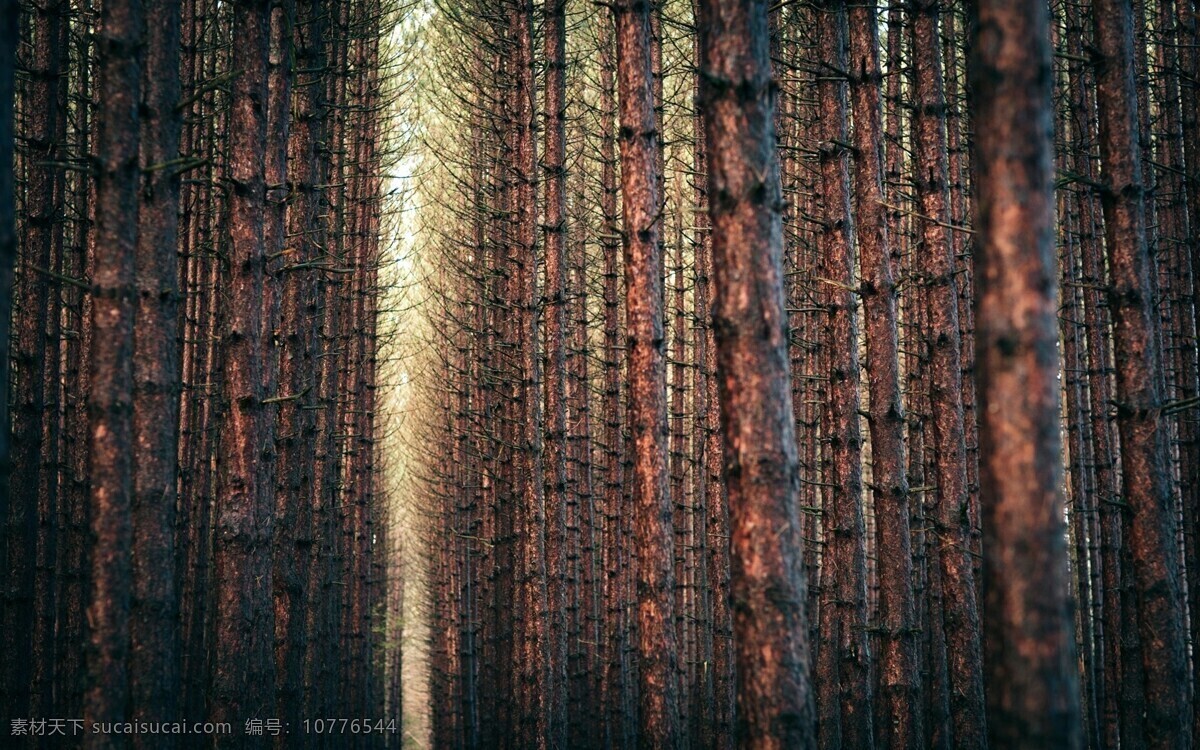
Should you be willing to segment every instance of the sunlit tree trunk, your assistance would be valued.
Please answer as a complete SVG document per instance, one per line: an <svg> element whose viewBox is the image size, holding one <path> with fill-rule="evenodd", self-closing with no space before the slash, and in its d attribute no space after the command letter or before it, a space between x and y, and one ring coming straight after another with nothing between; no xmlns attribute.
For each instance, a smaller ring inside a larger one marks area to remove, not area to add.
<svg viewBox="0 0 1200 750"><path fill-rule="evenodd" d="M823 748L873 747L871 659L867 637L866 531L863 518L857 303L853 293L855 230L850 191L847 83L841 75L820 75L817 84L820 102L818 123L820 184L824 212L819 217L817 299L823 309L820 331L828 381L821 426L829 456L828 473L821 477L825 495L823 511L824 551L821 574L820 626L822 641L816 661L819 742ZM819 60L839 72L847 67L847 20L845 3L832 0L818 7L816 15Z"/></svg>
<svg viewBox="0 0 1200 750"><path fill-rule="evenodd" d="M919 677L917 669L911 534L904 429L905 418L900 391L897 321L897 297L883 195L883 141L879 47L876 13L870 7L854 5L848 9L850 53L848 72L854 125L854 199L862 281L860 289L865 323L873 493L879 563L880 694L877 733L885 747L917 749L925 745L919 700Z"/></svg>

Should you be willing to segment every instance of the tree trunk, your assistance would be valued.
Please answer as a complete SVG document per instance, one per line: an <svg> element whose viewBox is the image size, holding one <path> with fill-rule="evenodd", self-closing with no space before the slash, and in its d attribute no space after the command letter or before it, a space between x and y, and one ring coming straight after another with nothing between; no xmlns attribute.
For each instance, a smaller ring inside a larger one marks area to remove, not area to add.
<svg viewBox="0 0 1200 750"><path fill-rule="evenodd" d="M104 5L98 42L99 100L105 104L98 110L96 242L105 251L96 255L92 279L94 292L89 395L92 555L92 594L88 615L91 631L84 717L89 723L127 720L131 585L131 521L134 373L135 262L138 234L140 59L143 29L142 6L138 0L114 0ZM93 748L120 746L117 735L89 734L84 745Z"/></svg>
<svg viewBox="0 0 1200 750"><path fill-rule="evenodd" d="M951 684L950 703L954 746L963 749L982 748L987 744L978 614L973 569L969 551L967 461L964 426L960 332L954 250L949 228L946 111L939 30L940 0L919 0L910 7L915 109L916 189L920 202L918 249L928 289L930 365L929 382L937 490L926 497L932 499L943 598L942 603L948 671Z"/></svg>
<svg viewBox="0 0 1200 750"><path fill-rule="evenodd" d="M66 115L60 96L60 82L64 80L67 61L62 45L66 11L63 0L56 0L28 8L29 40L20 62L30 78L22 87L22 111L16 122L22 148L23 210L14 314L6 321L12 326L11 357L11 474L5 522L6 574L1 626L4 634L0 700L19 717L40 706L30 700L45 629L46 613L42 612L47 575L43 547L48 529L38 528L49 519L46 503L45 458L53 449L46 442L53 400L47 403L47 387L55 384L47 373L58 370L48 351L49 305L54 259L61 257L64 224L58 202L63 198L62 135Z"/></svg>
<svg viewBox="0 0 1200 750"><path fill-rule="evenodd" d="M1092 7L1098 56L1098 101L1103 188L1102 196L1109 275L1109 308L1112 314L1117 375L1117 416L1125 501L1130 507L1129 545L1138 600L1138 629L1141 636L1145 681L1147 746L1154 748L1182 748L1190 746L1191 702L1188 691L1179 688L1187 683L1184 607L1177 552L1175 515L1167 478L1168 426L1162 415L1161 357L1147 244L1141 152L1138 133L1138 108L1133 71L1132 16L1130 0L1094 0Z"/></svg>
<svg viewBox="0 0 1200 750"><path fill-rule="evenodd" d="M13 304L14 270L17 252L15 190L14 185L14 121L15 75L19 34L19 0L3 0L0 4L0 525L0 560L8 562L8 523L11 495L9 481L13 468L11 461L11 426L9 417L10 371L12 356L11 328ZM0 671L0 693L8 700L14 699L9 671ZM6 639L4 666L19 652L8 651L9 643ZM3 603L6 622L11 605L6 595ZM3 591L7 595L7 582Z"/></svg>
<svg viewBox="0 0 1200 750"><path fill-rule="evenodd" d="M287 323L279 337L279 385L288 401L279 403L275 432L279 441L275 490L277 534L275 540L273 573L278 713L290 726L298 726L304 715L304 657L308 636L305 613L317 605L311 601L307 568L314 540L312 509L308 501L312 497L314 474L311 462L316 452L315 409L317 294L317 271L300 266L320 262L322 234L318 217L320 169L316 150L323 131L321 124L324 78L318 73L324 65L325 5L319 0L303 0L297 4L293 42L296 68L308 72L294 84L288 143L287 184L290 190L285 223L294 249L281 269L280 316Z"/></svg>
<svg viewBox="0 0 1200 750"><path fill-rule="evenodd" d="M828 472L821 477L826 499L822 517L825 540L821 579L820 627L823 641L816 663L818 682L819 740L823 748L855 747L870 748L873 744L870 656L867 638L866 538L862 504L862 443L860 421L857 303L853 293L855 232L852 215L848 164L847 93L846 78L839 73L818 76L820 173L823 208L817 240L820 278L816 279L818 305L823 307L821 345L826 357L828 388L822 419L822 429L829 456ZM846 71L846 4L832 0L817 8L818 57L832 71Z"/></svg>
<svg viewBox="0 0 1200 750"><path fill-rule="evenodd" d="M229 269L226 330L221 341L225 359L221 383L228 406L227 425L221 433L216 494L214 563L217 588L215 618L215 657L212 690L209 699L212 720L240 723L248 716L269 716L274 703L272 576L270 558L274 509L271 488L264 485L260 462L272 431L263 406L264 330L261 307L264 293L265 148L270 0L241 0L233 5L233 27L239 30L239 42L233 46L232 69L241 73L234 82L229 127Z"/></svg>
<svg viewBox="0 0 1200 750"><path fill-rule="evenodd" d="M180 2L169 0L148 6L145 19L147 33L142 79L140 165L142 172L138 222L136 283L138 293L134 334L134 376L133 427L137 452L132 513L134 578L131 623L132 650L130 664L132 719L139 721L174 721L180 716L178 700L179 676L178 590L175 575L175 546L180 368L178 302L178 264L175 249L178 237L179 171L166 165L179 157L180 125ZM145 747L150 743L138 735L134 743Z"/></svg>
<svg viewBox="0 0 1200 750"><path fill-rule="evenodd" d="M1017 4L982 0L974 8L971 68L972 114L976 129L974 153L978 254L976 262L978 379L983 537L989 740L996 747L1067 748L1082 746L1079 697L1071 620L1066 606L1070 596L1063 516L1057 338L1057 299L1054 243L1055 225L1051 51L1048 8L1034 0Z"/></svg>
<svg viewBox="0 0 1200 750"><path fill-rule="evenodd" d="M544 225L546 366L545 389L546 440L546 568L548 576L550 616L549 643L549 744L562 748L566 743L567 634L567 526L566 511L568 506L566 395L566 345L565 334L567 306L565 257L567 234L566 197L566 0L544 0L544 22L546 74L545 109L545 201L546 213Z"/></svg>
<svg viewBox="0 0 1200 750"><path fill-rule="evenodd" d="M700 4L702 82L700 105L706 124L714 283L714 319L731 521L732 570L731 591L738 674L737 744L749 748L814 748L814 714L805 613L806 592L798 501L799 470L791 401L782 270L783 248L779 168L775 150L773 83L768 52L767 9L765 0L703 0Z"/></svg>
<svg viewBox="0 0 1200 750"><path fill-rule="evenodd" d="M624 225L623 241L628 325L630 410L628 422L633 442L633 546L637 551L637 650L639 670L639 746L669 748L677 742L677 653L673 613L674 582L671 504L667 483L668 428L666 415L664 305L661 186L658 166L660 145L655 113L651 52L650 5L646 0L623 0L614 6L619 100L619 134Z"/></svg>
<svg viewBox="0 0 1200 750"><path fill-rule="evenodd" d="M866 340L873 501L878 543L879 575L880 687L877 735L885 747L914 750L925 746L919 699L909 502L904 434L905 417L900 392L897 321L897 297L885 211L882 178L881 78L877 20L872 8L856 5L849 8L850 90L855 127L853 137L854 149L855 207L862 279L861 288Z"/></svg>

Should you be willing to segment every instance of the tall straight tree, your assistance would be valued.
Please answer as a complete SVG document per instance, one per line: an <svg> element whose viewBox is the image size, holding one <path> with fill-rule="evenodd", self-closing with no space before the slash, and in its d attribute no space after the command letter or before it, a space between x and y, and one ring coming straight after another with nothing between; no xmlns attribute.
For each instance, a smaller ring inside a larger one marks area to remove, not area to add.
<svg viewBox="0 0 1200 750"><path fill-rule="evenodd" d="M178 157L181 125L179 59L180 55L180 0L162 0L146 8L146 42L142 72L141 177L136 263L137 303L134 336L134 438L137 451L132 512L133 534L133 596L131 618L131 683L132 719L142 721L164 721L177 719L179 666L178 593L175 577L175 526L180 368L178 340L178 267L176 247L178 235L179 170L170 165ZM140 734L134 742L147 746Z"/></svg>
<svg viewBox="0 0 1200 750"><path fill-rule="evenodd" d="M1074 630L1068 610L1069 585L1063 515L1056 287L1054 167L1051 49L1048 6L1038 0L977 0L973 5L970 77L974 129L975 209L978 249L976 259L976 340L979 405L984 608L989 740L992 747L1073 748L1082 745L1079 697L1073 645Z"/></svg>
<svg viewBox="0 0 1200 750"><path fill-rule="evenodd" d="M144 34L141 0L113 0L103 5L98 39L99 97L106 105L98 110L96 156L96 244L106 250L96 254L92 274L93 290L89 401L92 555L92 584L88 618L91 628L84 716L89 723L127 720L131 584L131 519L134 375L135 256L137 251L139 175L140 53ZM120 747L119 736L92 732L85 739L86 748Z"/></svg>
<svg viewBox="0 0 1200 750"><path fill-rule="evenodd" d="M847 146L847 83L841 74L818 76L819 169L822 210L816 245L819 262L818 307L822 307L820 343L825 360L826 391L821 418L827 460L823 483L824 556L821 568L819 628L824 637L816 659L818 739L823 748L871 747L873 740L869 644L867 638L866 534L862 504L862 445L860 411L857 305L853 292L854 270L854 222L852 218ZM846 70L846 4L840 0L827 0L818 6L816 17L819 59L830 71Z"/></svg>
<svg viewBox="0 0 1200 750"><path fill-rule="evenodd" d="M876 8L856 3L848 6L849 44L849 87L854 124L853 141L854 203L862 282L860 288L865 324L873 502L876 529L879 585L879 711L876 732L885 747L915 750L925 745L919 700L920 680L917 663L912 555L906 451L904 441L905 417L900 391L897 320L897 295L883 195L883 141L878 26Z"/></svg>
<svg viewBox="0 0 1200 750"><path fill-rule="evenodd" d="M986 727L979 624L973 566L969 551L967 463L962 382L962 346L959 323L956 266L948 203L949 191L945 96L939 20L942 8L941 0L915 0L910 4L914 101L915 185L920 207L917 252L927 280L926 297L929 320L926 332L929 351L929 400L933 431L935 488L931 494L937 543L946 662L950 685L949 700L954 746L969 750L986 746Z"/></svg>
<svg viewBox="0 0 1200 750"><path fill-rule="evenodd" d="M516 309L513 340L516 346L513 388L517 454L514 496L518 555L519 591L517 643L521 660L516 671L522 685L515 697L520 711L520 739L527 747L543 747L549 742L552 700L546 555L546 517L543 466L543 413L540 395L541 364L538 352L537 163L535 63L532 0L510 0L507 10L509 52L513 68L508 106L511 234L508 239L512 271L509 303Z"/></svg>
<svg viewBox="0 0 1200 750"><path fill-rule="evenodd" d="M621 745L631 733L630 718L621 706L628 687L628 677L625 667L629 638L628 617L621 571L627 547L620 516L626 475L623 459L625 453L621 393L621 328L619 254L618 177L617 108L615 97L615 23L602 13L599 36L600 202L602 270L603 385L601 407L604 422L603 439L604 509L606 537L602 552L605 581L603 588L608 626L612 632L605 649L607 657L601 700L611 741Z"/></svg>
<svg viewBox="0 0 1200 750"><path fill-rule="evenodd" d="M704 696L713 709L701 711L701 741L723 749L731 745L736 697L735 670L728 597L729 545L720 541L726 539L729 519L720 456L721 435L715 345L711 314L711 235L709 230L706 140L704 119L698 112L693 121L693 164L695 228L693 249L695 274L693 297L696 330L694 351L695 379L694 407L695 501L703 511L696 516L705 533L700 536L704 585L701 590L704 608L703 658L712 664L704 673ZM697 34L694 44L695 69L693 84L696 97L703 86L700 39ZM700 17L699 0L693 0L693 12Z"/></svg>
<svg viewBox="0 0 1200 750"><path fill-rule="evenodd" d="M19 184L23 198L15 313L10 322L13 327L11 382L11 501L6 510L4 534L8 575L0 618L6 646L0 656L0 698L15 716L30 713L30 692L40 692L38 683L43 670L48 616L41 610L47 599L47 560L38 554L47 539L45 524L53 513L47 503L50 485L47 471L55 469L46 438L50 421L47 391L56 385L50 345L48 308L50 287L46 273L53 271L55 259L61 256L64 223L56 203L63 188L62 145L65 114L60 95L67 63L62 41L66 13L63 0L28 6L27 11L28 44L18 45L24 74L17 136L22 142Z"/></svg>
<svg viewBox="0 0 1200 750"><path fill-rule="evenodd" d="M264 366L262 304L264 292L265 147L270 0L239 0L232 5L233 27L240 32L232 50L232 69L239 73L233 83L229 128L229 287L225 298L227 327L222 341L225 359L221 382L227 402L226 425L220 437L216 498L214 554L216 591L214 676L209 702L213 721L241 722L245 716L269 715L274 702L273 621L271 542L273 507L270 488L264 485L260 464L271 430L264 418L262 370Z"/></svg>
<svg viewBox="0 0 1200 750"><path fill-rule="evenodd" d="M546 332L545 407L546 431L546 568L551 621L548 636L550 670L550 719L551 745L565 747L567 664L567 510L568 505L566 387L566 242L567 238L566 181L566 0L544 0L544 37L546 69L545 112L545 200L544 245L546 296L545 328Z"/></svg>
<svg viewBox="0 0 1200 750"><path fill-rule="evenodd" d="M19 0L3 0L0 4L0 525L7 522L10 498L9 477L12 469L10 461L11 447L9 413L9 367L11 347L11 326L13 282L16 253L14 170L14 105L16 54L19 35ZM7 560L6 532L0 529L0 560ZM0 686L0 692L6 691L7 686ZM0 670L0 681L6 677Z"/></svg>
<svg viewBox="0 0 1200 750"><path fill-rule="evenodd" d="M619 126L629 371L629 422L633 448L634 546L637 550L637 651L640 681L640 747L670 748L677 742L677 658L673 611L674 585L672 509L667 483L667 452L668 430L666 412L664 305L661 186L658 153L661 147L656 119L653 85L650 21L651 3L646 0L622 0L614 5L619 102Z"/></svg>
<svg viewBox="0 0 1200 750"><path fill-rule="evenodd" d="M700 0L698 24L701 35L701 104L707 135L709 212L711 217L714 282L713 311L729 499L732 555L731 592L737 666L737 744L745 748L810 748L815 746L813 693L811 688L799 501L799 467L792 411L782 265L782 201L774 124L773 80L770 66L766 0Z"/></svg>
<svg viewBox="0 0 1200 750"><path fill-rule="evenodd" d="M277 463L275 563L274 568L277 682L280 716L296 726L301 720L306 633L305 612L310 611L308 557L313 536L310 498L315 474L309 458L315 453L317 439L314 415L314 395L318 270L300 267L318 260L321 235L318 216L320 173L317 144L322 134L323 79L326 11L323 0L302 0L297 4L293 46L296 66L307 74L294 86L292 122L288 132L288 176L291 192L286 212L287 232L292 238L294 267L284 266L280 292L281 317L288 322L280 341L279 384L292 400L281 403L276 417L280 459Z"/></svg>
<svg viewBox="0 0 1200 750"><path fill-rule="evenodd" d="M1145 51L1133 48L1133 9L1130 0L1093 0L1091 7L1098 55L1097 80L1103 191L1101 195L1109 273L1109 307L1113 321L1117 412L1124 499L1131 511L1128 537L1137 601L1138 630L1142 640L1146 703L1145 740L1150 748L1183 748L1191 746L1191 702L1188 685L1184 604L1177 549L1175 514L1168 478L1168 423L1162 414L1162 363L1150 257L1146 237L1145 195L1134 58Z"/></svg>

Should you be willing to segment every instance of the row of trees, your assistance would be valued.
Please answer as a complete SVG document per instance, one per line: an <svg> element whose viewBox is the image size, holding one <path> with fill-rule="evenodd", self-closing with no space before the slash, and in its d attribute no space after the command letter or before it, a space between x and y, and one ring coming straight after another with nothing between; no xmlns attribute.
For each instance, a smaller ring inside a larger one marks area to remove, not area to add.
<svg viewBox="0 0 1200 750"><path fill-rule="evenodd" d="M427 9L433 57L422 113L430 157L422 195L432 361L407 451L423 468L412 494L424 514L434 744L439 747L956 747L1191 747L1197 661L1197 296L1197 7L1188 0L1121 0L874 4L748 0L462 1Z"/></svg>
<svg viewBox="0 0 1200 750"><path fill-rule="evenodd" d="M388 571L391 550L376 425L383 165L391 159L387 36L400 10L381 0L99 0L5 1L0 16L0 147L0 314L9 388L0 485L0 558L4 565L0 713L10 720L83 719L90 723L66 742L94 747L211 746L210 736L93 733L91 723L224 721L231 731L216 743L241 746L245 721L278 719L297 745L304 717L397 717L400 694L397 628L401 579Z"/></svg>

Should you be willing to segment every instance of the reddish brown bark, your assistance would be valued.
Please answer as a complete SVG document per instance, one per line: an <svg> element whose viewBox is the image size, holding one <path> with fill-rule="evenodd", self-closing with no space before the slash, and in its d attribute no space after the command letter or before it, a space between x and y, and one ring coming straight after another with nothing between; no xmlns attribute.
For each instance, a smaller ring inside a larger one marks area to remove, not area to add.
<svg viewBox="0 0 1200 750"><path fill-rule="evenodd" d="M702 86L700 102L706 124L714 280L714 316L731 524L732 571L731 592L738 671L737 739L740 747L806 748L815 746L805 607L806 596L798 502L799 470L791 402L782 271L782 200L775 147L773 85L768 51L767 8L763 0L706 0L700 3Z"/></svg>
<svg viewBox="0 0 1200 750"><path fill-rule="evenodd" d="M586 170L572 171L571 188L573 209L569 223L581 230L570 234L568 249L568 298L570 307L571 343L567 361L568 381L567 388L568 422L569 480L576 507L574 518L579 551L578 577L570 606L577 609L576 624L568 633L568 647L574 650L574 668L569 673L568 746L587 747L599 745L603 737L604 715L599 711L603 673L600 643L610 634L605 628L601 594L602 580L600 540L603 525L596 505L592 421L592 358L594 351L589 341L592 303L588 274L590 259L587 229L591 229Z"/></svg>
<svg viewBox="0 0 1200 750"><path fill-rule="evenodd" d="M566 396L566 250L567 228L566 203L566 0L544 0L544 22L546 74L545 109L545 200L546 214L544 223L546 367L545 373L546 467L546 568L548 576L550 618L548 640L550 677L548 742L553 746L564 746L566 740L567 632L567 506L568 502Z"/></svg>
<svg viewBox="0 0 1200 750"><path fill-rule="evenodd" d="M1105 746L1116 747L1121 730L1129 736L1139 736L1140 700L1133 700L1142 688L1123 678L1122 660L1131 656L1123 653L1122 608L1122 505L1117 501L1119 476L1113 427L1108 415L1111 406L1112 382L1111 351L1108 316L1103 300L1103 248L1099 201L1096 193L1097 173L1095 153L1096 117L1090 68L1082 62L1083 44L1090 33L1076 15L1067 15L1065 33L1068 54L1081 59L1067 64L1073 146L1069 154L1069 167L1078 178L1078 240L1080 248L1080 287L1086 342L1087 409L1090 419L1085 442L1091 446L1095 500L1099 510L1101 579L1101 623L1105 636L1100 683L1105 700L1098 709L1102 715L1102 738Z"/></svg>
<svg viewBox="0 0 1200 750"><path fill-rule="evenodd" d="M1097 0L1091 4L1099 64L1097 75L1103 189L1102 201L1109 274L1109 306L1112 316L1117 382L1116 399L1124 498L1131 510L1128 542L1137 594L1138 629L1142 643L1146 706L1146 743L1152 748L1179 748L1189 746L1191 701L1188 691L1178 689L1187 681L1182 587L1176 549L1176 522L1167 479L1167 425L1162 416L1161 356L1146 235L1142 158L1138 133L1138 106L1133 69L1132 10L1129 0Z"/></svg>
<svg viewBox="0 0 1200 750"><path fill-rule="evenodd" d="M820 324L822 348L828 380L821 426L828 452L827 470L821 477L825 493L822 520L825 539L821 573L820 631L823 639L816 660L818 723L818 738L822 748L873 747L871 661L867 639L866 540L862 503L862 489L857 302L853 294L855 229L851 209L847 122L847 85L845 80L847 35L845 3L832 0L819 6L816 18L819 54L824 74L818 76L820 189L823 205L817 237L818 267L817 304L824 308Z"/></svg>
<svg viewBox="0 0 1200 750"><path fill-rule="evenodd" d="M306 644L306 612L316 605L310 601L307 568L313 544L312 509L307 501L312 495L314 475L310 458L316 451L314 412L317 271L303 266L320 260L321 226L318 219L320 166L317 160L317 145L322 133L323 80L317 72L324 66L325 4L317 0L297 2L294 35L295 67L307 72L293 83L291 124L288 133L288 183L290 195L286 213L286 225L292 248L280 270L280 318L286 322L279 340L279 386L286 400L278 405L276 428L279 457L276 475L276 533L273 570L278 712L292 726L303 719L304 659Z"/></svg>
<svg viewBox="0 0 1200 750"><path fill-rule="evenodd" d="M306 715L322 715L338 710L337 694L330 685L338 680L339 611L342 588L336 584L338 553L340 448L338 440L341 413L338 408L341 370L340 343L348 316L345 274L319 274L317 284L318 316L316 355L319 363L315 389L317 402L316 419L317 444L312 487L313 538L309 585L310 596L319 604L310 608L306 624L309 640L305 655ZM321 150L324 220L322 262L316 268L337 268L346 262L344 240L347 194L342 188L348 178L345 142L348 87L350 4L342 3L330 8L327 18L326 68L331 74L324 77L324 145Z"/></svg>
<svg viewBox="0 0 1200 750"><path fill-rule="evenodd" d="M877 735L884 747L916 749L925 745L919 702L911 540L903 407L900 392L897 321L897 299L883 195L882 168L881 78L877 21L874 9L856 4L848 9L850 53L849 71L854 130L855 211L862 281L860 287L865 322L872 472L872 488L879 566L879 708Z"/></svg>
<svg viewBox="0 0 1200 750"><path fill-rule="evenodd" d="M208 591L212 576L212 504L213 472L211 448L217 411L216 399L209 385L220 366L215 339L218 261L205 249L213 247L213 229L219 220L214 192L206 187L220 177L223 161L214 138L221 125L216 92L201 92L202 82L218 74L218 54L201 54L214 40L219 18L212 18L200 0L194 1L182 34L191 65L185 71L184 92L190 104L184 111L190 156L205 160L197 181L184 181L181 202L186 229L188 311L183 350L184 393L181 399L180 494L181 500L178 545L180 552L177 566L181 597L181 625L183 689L182 704L186 716L203 716L210 669L211 620L209 599L200 593Z"/></svg>
<svg viewBox="0 0 1200 750"><path fill-rule="evenodd" d="M660 138L655 113L651 52L650 3L645 0L625 0L615 5L622 200L624 223L623 241L629 362L629 424L633 446L633 544L637 552L637 649L639 673L639 747L671 747L677 740L677 650L673 618L674 580L670 497L667 482L667 440L661 187L659 169Z"/></svg>
<svg viewBox="0 0 1200 750"><path fill-rule="evenodd" d="M273 495L260 470L261 455L273 430L265 420L263 400L264 336L262 312L264 289L265 244L263 235L265 204L264 156L268 97L267 80L270 1L242 0L233 5L233 26L239 30L240 42L232 47L232 68L240 73L233 85L229 130L229 274L225 329L221 343L225 360L221 384L228 405L220 445L216 494L214 558L216 587L214 622L214 672L209 704L212 721L244 722L246 716L269 715L274 702L272 578L270 552L273 522Z"/></svg>
<svg viewBox="0 0 1200 750"><path fill-rule="evenodd" d="M937 538L946 658L951 689L949 702L955 748L980 748L987 744L979 626L973 567L969 550L968 499L962 380L962 359L953 240L949 230L946 113L939 28L940 0L918 0L910 8L911 21L914 103L915 184L920 206L918 250L927 286L929 323L926 333L929 349L929 390L936 490L927 495Z"/></svg>
<svg viewBox="0 0 1200 750"><path fill-rule="evenodd" d="M735 690L731 642L727 635L731 625L728 615L728 565L724 562L728 556L727 534L728 514L725 508L719 461L720 421L715 373L715 349L710 308L711 290L711 239L708 222L707 171L705 128L702 116L693 120L693 247L694 271L693 302L694 322L693 373L693 450L694 456L693 495L697 508L696 516L699 565L699 599L700 657L709 668L704 670L698 690L700 705L695 740L701 746L727 748L731 745ZM703 84L699 63L701 50L698 35L693 46L696 63L693 91L697 97Z"/></svg>
<svg viewBox="0 0 1200 750"><path fill-rule="evenodd" d="M1063 517L1057 338L1057 299L1054 236L1055 223L1051 51L1048 9L1038 2L1011 3L982 0L974 6L971 68L972 112L976 130L974 153L978 255L976 260L978 387L980 402L980 466L983 519L983 572L989 739L993 746L1060 748L1081 746L1079 695L1071 621L1068 612L1069 585Z"/></svg>
<svg viewBox="0 0 1200 750"><path fill-rule="evenodd" d="M509 98L509 166L512 181L511 234L508 238L511 268L509 303L515 308L513 338L516 348L513 386L516 454L513 494L517 540L519 600L516 639L519 657L515 673L520 682L515 698L520 712L519 741L526 747L545 747L549 742L551 727L551 675L546 557L546 515L543 478L542 403L539 394L541 371L537 331L538 278L537 267L537 162L532 0L514 0L506 10L513 69Z"/></svg>
<svg viewBox="0 0 1200 750"><path fill-rule="evenodd" d="M671 211L674 215L673 249L670 253L673 267L667 272L671 281L671 326L669 398L670 441L669 456L670 491L672 499L674 543L674 625L679 658L677 662L680 700L678 720L682 729L688 727L694 722L691 699L694 666L697 662L692 634L695 611L693 604L692 566L692 511L686 486L687 437L684 421L684 370L687 342L684 318L682 201L677 190Z"/></svg>
<svg viewBox="0 0 1200 750"><path fill-rule="evenodd" d="M629 642L628 613L620 577L627 546L622 532L621 513L625 473L623 463L625 448L622 407L621 330L620 220L618 214L618 167L615 86L615 23L606 16L601 19L599 35L600 201L600 246L603 259L602 280L603 380L601 406L604 423L602 446L605 532L603 538L604 601L608 627L612 633L602 643L606 672L601 700L607 730L606 743L626 744L632 735L631 718L621 704L628 689L628 676L625 667Z"/></svg>

